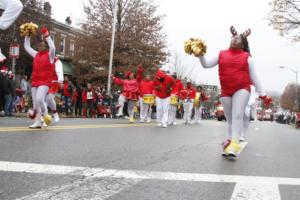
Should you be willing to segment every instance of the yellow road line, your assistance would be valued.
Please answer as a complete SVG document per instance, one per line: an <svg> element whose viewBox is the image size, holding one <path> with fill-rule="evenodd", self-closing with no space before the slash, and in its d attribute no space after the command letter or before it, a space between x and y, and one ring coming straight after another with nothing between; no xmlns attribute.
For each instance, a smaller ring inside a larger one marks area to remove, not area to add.
<svg viewBox="0 0 300 200"><path fill-rule="evenodd" d="M88 125L84 124L82 125L75 125L57 126L51 126L46 128L38 129L31 129L27 127L4 127L0 128L0 132L3 133L7 132L30 131L44 131L59 130L63 130L82 129L86 129L105 128L122 128L139 127L152 126L155 124L110 124L92 125Z"/></svg>

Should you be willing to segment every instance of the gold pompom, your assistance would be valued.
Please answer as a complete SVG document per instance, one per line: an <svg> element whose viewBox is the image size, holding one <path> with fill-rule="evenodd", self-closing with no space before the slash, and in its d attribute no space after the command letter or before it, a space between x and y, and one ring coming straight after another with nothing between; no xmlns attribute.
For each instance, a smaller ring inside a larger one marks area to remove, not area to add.
<svg viewBox="0 0 300 200"><path fill-rule="evenodd" d="M190 39L184 42L184 49L186 53L192 55L192 54L197 57L205 55L207 47L206 46L204 42L200 39L198 39L190 38Z"/></svg>
<svg viewBox="0 0 300 200"><path fill-rule="evenodd" d="M31 22L29 23L25 23L20 26L20 34L22 37L27 36L29 37L33 35L37 32L38 29L38 25Z"/></svg>
<svg viewBox="0 0 300 200"><path fill-rule="evenodd" d="M46 114L43 118L45 123L49 126L52 122L52 117L50 115Z"/></svg>

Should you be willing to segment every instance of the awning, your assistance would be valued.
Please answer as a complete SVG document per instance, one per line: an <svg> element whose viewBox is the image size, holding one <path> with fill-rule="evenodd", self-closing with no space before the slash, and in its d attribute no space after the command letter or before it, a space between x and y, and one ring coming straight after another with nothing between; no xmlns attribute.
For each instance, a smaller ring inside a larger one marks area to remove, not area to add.
<svg viewBox="0 0 300 200"><path fill-rule="evenodd" d="M70 63L72 62L65 61L61 61L63 66L63 71L65 75L71 75L72 77L74 70L74 66Z"/></svg>

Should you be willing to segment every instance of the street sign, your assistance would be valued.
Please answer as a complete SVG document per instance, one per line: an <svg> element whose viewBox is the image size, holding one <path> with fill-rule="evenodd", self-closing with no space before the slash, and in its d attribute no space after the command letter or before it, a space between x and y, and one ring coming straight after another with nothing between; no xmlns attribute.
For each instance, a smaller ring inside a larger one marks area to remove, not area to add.
<svg viewBox="0 0 300 200"><path fill-rule="evenodd" d="M9 57L13 59L18 59L19 57L19 51L20 47L19 44L15 43L12 43L10 46L10 50Z"/></svg>

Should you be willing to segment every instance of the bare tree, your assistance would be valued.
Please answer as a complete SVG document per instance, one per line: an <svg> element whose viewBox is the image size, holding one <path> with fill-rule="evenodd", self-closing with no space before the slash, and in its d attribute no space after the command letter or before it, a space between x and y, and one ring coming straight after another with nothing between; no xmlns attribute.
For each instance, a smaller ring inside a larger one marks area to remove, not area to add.
<svg viewBox="0 0 300 200"><path fill-rule="evenodd" d="M137 65L141 63L150 68L154 65L158 65L166 59L167 54L165 50L166 46L166 39L165 34L162 33L162 22L163 16L157 14L157 6L150 0L117 0L117 11L116 34L113 66L129 66L132 64ZM85 7L85 12L87 15L87 22L83 25L83 29L87 33L79 38L78 43L83 48L78 53L78 57L86 61L85 66L81 66L91 68L91 63L96 63L106 69L109 61L109 52L110 48L113 13L113 0L89 0L89 2Z"/></svg>
<svg viewBox="0 0 300 200"><path fill-rule="evenodd" d="M299 31L300 25L300 1L298 0L273 0L270 3L271 8L271 12L269 14L269 24L276 30L278 30L281 36L286 36L291 40L294 42L298 42L300 39Z"/></svg>
<svg viewBox="0 0 300 200"><path fill-rule="evenodd" d="M298 111L297 104L298 103L299 105L300 99L300 86L295 84L290 84L288 85L287 85L282 95L281 94L280 102L281 106L285 109L287 109L294 112L297 111ZM298 87L297 89L295 88ZM297 93L297 97L296 95Z"/></svg>

